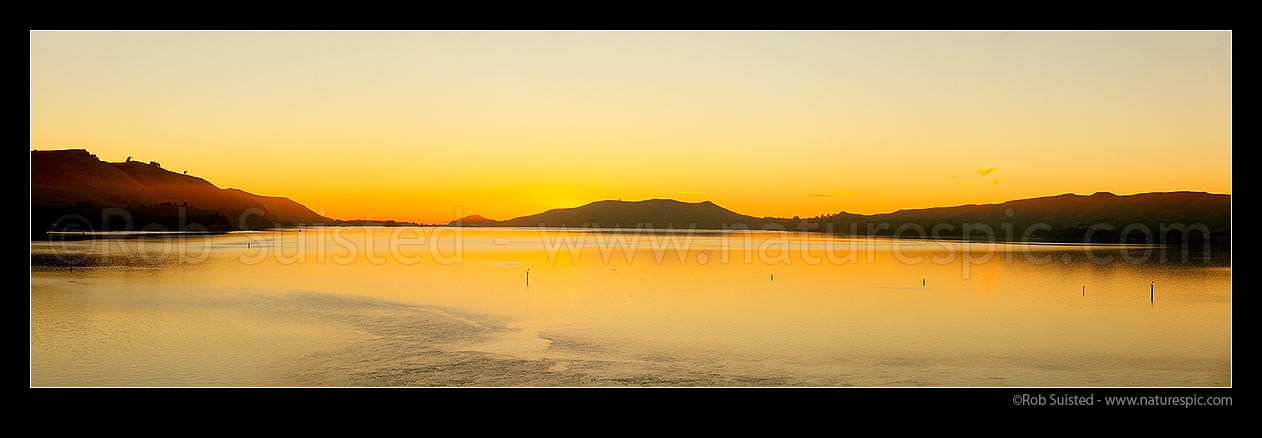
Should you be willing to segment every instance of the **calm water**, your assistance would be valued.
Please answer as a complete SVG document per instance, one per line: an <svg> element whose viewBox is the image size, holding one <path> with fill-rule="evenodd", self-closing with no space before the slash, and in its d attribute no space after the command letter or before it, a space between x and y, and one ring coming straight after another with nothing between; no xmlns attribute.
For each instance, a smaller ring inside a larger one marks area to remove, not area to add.
<svg viewBox="0 0 1262 438"><path fill-rule="evenodd" d="M31 242L31 384L37 386L177 386L468 385L489 386L762 385L857 386L1225 386L1231 383L1231 271L1227 261L1181 263L1176 250L1162 263L1157 249L1050 245L1005 245L854 239L787 233L629 233L521 229L337 228L236 233L205 237L122 238L65 242Z"/></svg>

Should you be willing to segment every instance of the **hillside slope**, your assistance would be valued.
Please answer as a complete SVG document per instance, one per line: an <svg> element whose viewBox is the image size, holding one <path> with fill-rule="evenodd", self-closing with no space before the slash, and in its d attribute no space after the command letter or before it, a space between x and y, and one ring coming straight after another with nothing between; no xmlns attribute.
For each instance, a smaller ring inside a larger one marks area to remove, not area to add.
<svg viewBox="0 0 1262 438"><path fill-rule="evenodd" d="M121 208L137 216L137 220L151 221L166 226L183 227L178 208L185 207L185 223L191 212L208 222L202 225L217 229L255 228L278 224L321 224L334 222L295 202L283 197L260 196L237 189L222 189L204 179L165 170L155 163L134 162L106 163L84 149L31 151L31 198L33 231L51 227L60 217L70 214L83 216L96 227L112 229L118 225L97 222L103 208Z"/></svg>

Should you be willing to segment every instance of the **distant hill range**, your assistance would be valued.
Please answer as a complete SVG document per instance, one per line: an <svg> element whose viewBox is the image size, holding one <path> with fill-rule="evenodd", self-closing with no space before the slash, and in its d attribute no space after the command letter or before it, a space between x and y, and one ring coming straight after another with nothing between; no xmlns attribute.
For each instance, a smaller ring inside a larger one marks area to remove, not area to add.
<svg viewBox="0 0 1262 438"><path fill-rule="evenodd" d="M211 231L219 231L296 224L331 224L335 222L288 198L257 195L234 188L222 189L204 179L163 169L158 163L131 161L116 163L104 162L84 149L31 151L31 182L32 232L38 233L55 227L100 230L136 229L149 224L160 225L169 230L187 229L189 224L197 224Z"/></svg>
<svg viewBox="0 0 1262 438"><path fill-rule="evenodd" d="M1118 242L1161 241L1160 231L1181 232L1180 226L1191 227L1190 240L1229 244L1231 225L1231 195L1199 192L1147 193L1121 196L1102 192L1091 195L1068 194L988 204L903 210L885 214L865 215L842 212L810 218L760 218L737 213L709 202L690 203L667 199L636 201L597 201L579 207L558 209L502 221L473 215L451 222L451 226L604 228L797 230L849 235L949 238L987 239L1021 241L1069 241ZM31 216L33 237L50 230L134 230L153 225L169 230L200 229L219 231L299 225L416 225L403 222L336 221L323 216L288 198L257 195L237 189L222 189L201 178L164 170L157 162L104 162L84 149L31 151ZM1184 239L1182 233L1167 241Z"/></svg>
<svg viewBox="0 0 1262 438"><path fill-rule="evenodd" d="M806 219L762 218L739 214L710 202L689 203L666 199L638 201L600 201L573 208L554 209L538 214L500 221L474 215L450 222L451 226L604 228L705 229L754 229L825 232L834 234L948 238L963 238L967 223L970 239L991 239L1003 241L1084 241L1089 232L1092 242L1139 242L1149 238L1158 244L1163 226L1168 233L1181 232L1179 226L1191 227L1190 240L1229 243L1231 223L1231 195L1197 192L1148 193L1123 196L1102 192L1091 195L1068 194L1010 201L1001 203L903 210L886 214L864 215L843 212ZM1184 234L1169 234L1168 242L1182 241Z"/></svg>

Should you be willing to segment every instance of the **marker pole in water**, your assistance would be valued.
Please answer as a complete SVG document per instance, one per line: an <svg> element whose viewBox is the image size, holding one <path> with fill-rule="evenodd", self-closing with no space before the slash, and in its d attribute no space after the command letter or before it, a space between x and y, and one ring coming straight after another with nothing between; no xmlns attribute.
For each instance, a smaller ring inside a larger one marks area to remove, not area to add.
<svg viewBox="0 0 1262 438"><path fill-rule="evenodd" d="M925 286L926 284L926 279L924 278L922 278L922 286Z"/></svg>
<svg viewBox="0 0 1262 438"><path fill-rule="evenodd" d="M530 270L528 267L526 270L526 286L529 286L529 276Z"/></svg>
<svg viewBox="0 0 1262 438"><path fill-rule="evenodd" d="M1153 302L1155 299L1155 281L1150 281L1150 302Z"/></svg>

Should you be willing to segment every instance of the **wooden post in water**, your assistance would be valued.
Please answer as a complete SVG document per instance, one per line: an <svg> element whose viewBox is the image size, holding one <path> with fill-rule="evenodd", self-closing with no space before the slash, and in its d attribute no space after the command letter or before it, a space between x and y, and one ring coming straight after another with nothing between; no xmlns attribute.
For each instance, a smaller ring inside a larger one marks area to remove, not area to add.
<svg viewBox="0 0 1262 438"><path fill-rule="evenodd" d="M1155 281L1150 281L1150 302L1153 302L1155 299Z"/></svg>
<svg viewBox="0 0 1262 438"><path fill-rule="evenodd" d="M528 267L526 270L526 286L529 286L529 276L530 270Z"/></svg>
<svg viewBox="0 0 1262 438"><path fill-rule="evenodd" d="M926 279L924 278L922 278L922 286L926 286Z"/></svg>

